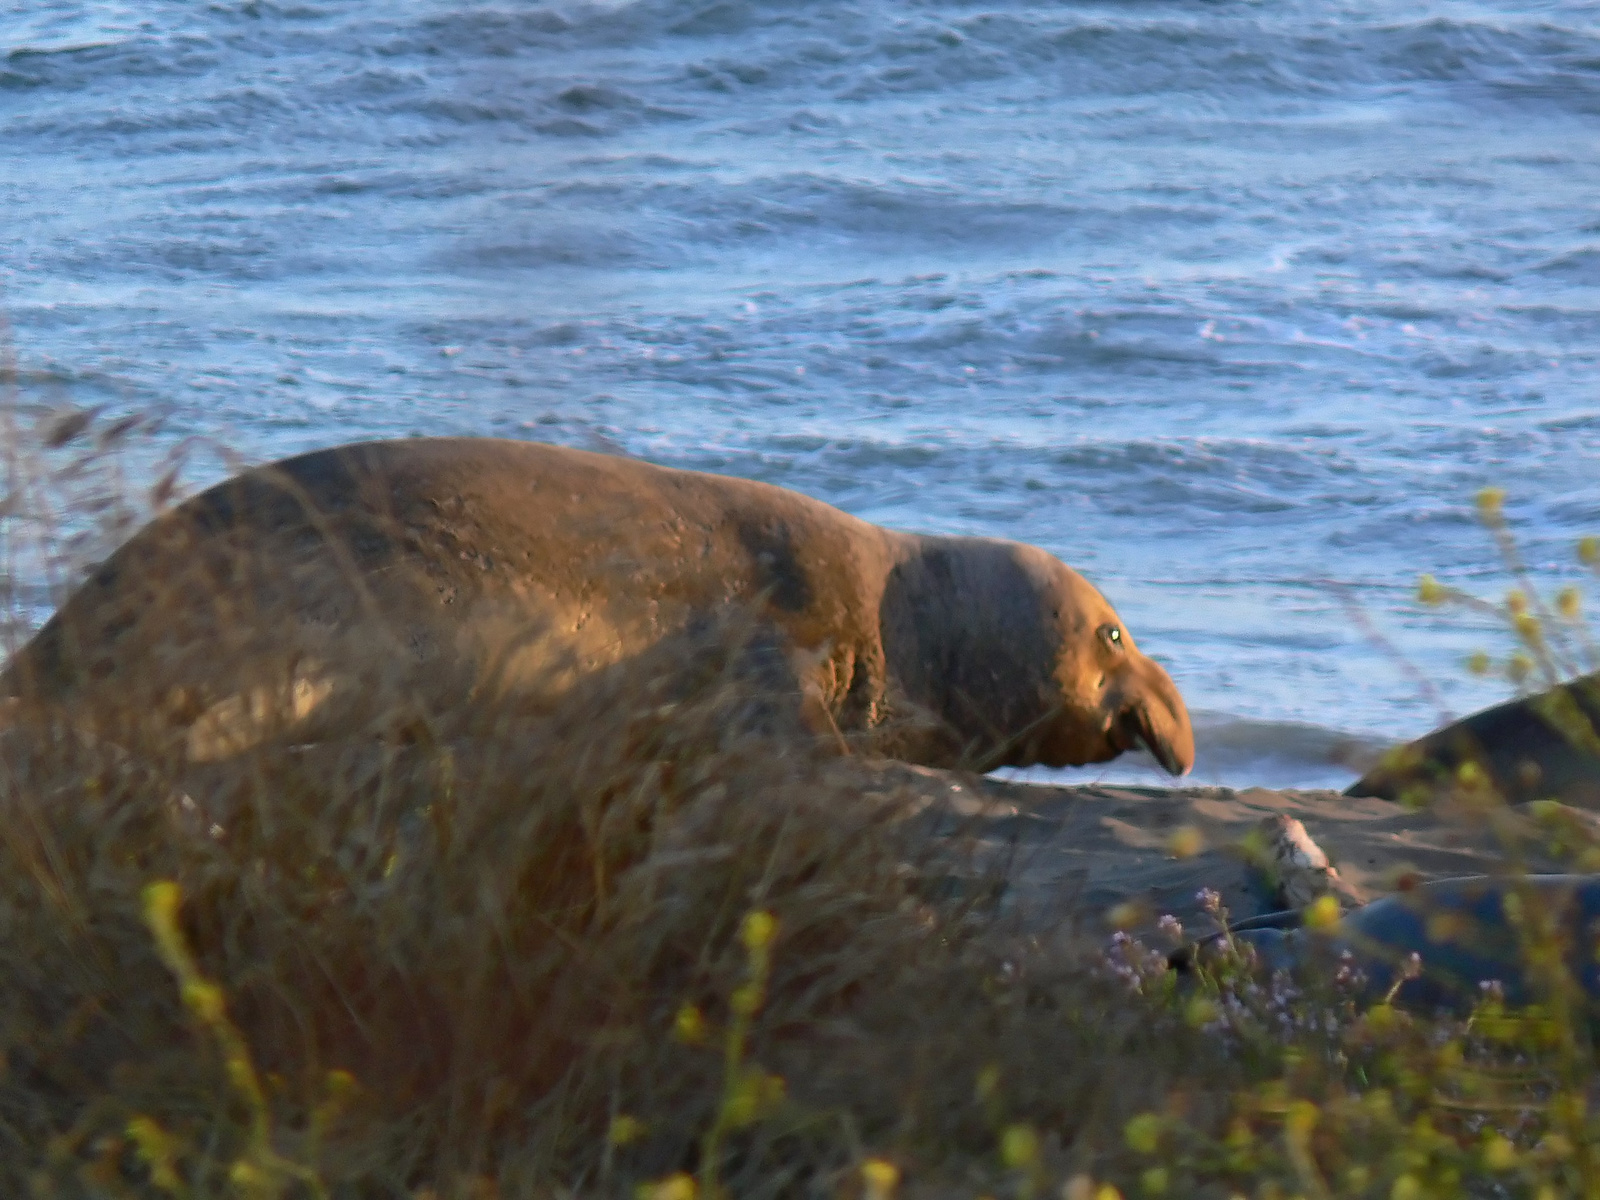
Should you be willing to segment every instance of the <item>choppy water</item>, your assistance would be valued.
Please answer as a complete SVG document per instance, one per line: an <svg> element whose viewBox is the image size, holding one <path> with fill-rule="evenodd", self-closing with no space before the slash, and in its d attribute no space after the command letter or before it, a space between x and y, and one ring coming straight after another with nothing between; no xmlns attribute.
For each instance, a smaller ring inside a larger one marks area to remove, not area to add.
<svg viewBox="0 0 1600 1200"><path fill-rule="evenodd" d="M172 405L171 437L216 432L258 460L363 436L487 432L607 448L796 487L890 526L1019 537L1048 547L1092 576L1207 718L1199 777L1236 782L1339 782L1334 733L1405 735L1434 723L1435 707L1353 620L1329 580L1344 584L1461 712L1506 688L1466 678L1460 656L1501 641L1479 625L1420 614L1406 598L1419 570L1489 591L1505 586L1470 507L1481 484L1505 485L1529 558L1553 575L1566 571L1573 537L1600 529L1600 395L1600 4L1422 0L1132 1L1096 4L911 0L654 0L606 4L21 2L0 13L0 278L19 356L35 391L91 403Z"/></svg>

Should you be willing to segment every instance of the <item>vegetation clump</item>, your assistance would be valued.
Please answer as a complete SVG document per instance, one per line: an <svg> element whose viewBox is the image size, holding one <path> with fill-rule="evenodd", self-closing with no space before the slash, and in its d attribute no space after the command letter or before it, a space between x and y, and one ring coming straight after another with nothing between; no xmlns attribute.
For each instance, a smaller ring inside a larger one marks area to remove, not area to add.
<svg viewBox="0 0 1600 1200"><path fill-rule="evenodd" d="M1018 1198L1600 1196L1592 1014L1555 925L1528 914L1526 948L1543 988L1535 1005L1514 1010L1491 980L1465 1011L1418 1012L1371 988L1337 953L1275 971L1235 938L1219 900L1204 899L1221 947L1182 976L1167 961L1188 933L1163 921L1164 946L1075 926L1029 933L984 890L946 886L964 869L960 837L931 838L906 779L785 732L741 668L738 629L698 645L662 649L576 690L556 713L464 713L455 724L306 746L264 742L222 762L142 761L14 698L0 741L0 1195L45 1197L502 1197L580 1195L696 1200L725 1196L1014 1196ZM42 501L110 453L94 419L64 429L58 416L34 430L38 451L9 493ZM1476 800L1448 818L1498 820L1585 865L1597 860L1591 827L1563 812L1504 814ZM7 563L38 561L31 533L21 504L7 511Z"/></svg>

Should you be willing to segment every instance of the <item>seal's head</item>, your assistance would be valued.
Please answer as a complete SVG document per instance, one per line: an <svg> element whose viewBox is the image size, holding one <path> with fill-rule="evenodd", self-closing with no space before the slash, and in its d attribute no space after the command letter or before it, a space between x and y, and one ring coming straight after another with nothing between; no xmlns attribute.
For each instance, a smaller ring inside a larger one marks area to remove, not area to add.
<svg viewBox="0 0 1600 1200"><path fill-rule="evenodd" d="M1054 709L1018 740L1017 765L1065 766L1107 761L1130 749L1144 747L1173 775L1183 775L1194 765L1193 733L1186 707L1168 672L1141 652L1110 603L1088 581L1043 551L1032 551L1040 561L1026 565L1038 581L1041 609L1046 610L1054 652L1045 704Z"/></svg>
<svg viewBox="0 0 1600 1200"><path fill-rule="evenodd" d="M1093 585L1047 552L1025 544L987 539L923 538L917 555L895 571L885 601L884 644L894 672L913 699L938 713L963 743L962 759L979 766L1078 765L1106 761L1142 745L1174 776L1187 772L1194 762L1193 734L1186 706L1163 667L1142 654L1113 608Z"/></svg>

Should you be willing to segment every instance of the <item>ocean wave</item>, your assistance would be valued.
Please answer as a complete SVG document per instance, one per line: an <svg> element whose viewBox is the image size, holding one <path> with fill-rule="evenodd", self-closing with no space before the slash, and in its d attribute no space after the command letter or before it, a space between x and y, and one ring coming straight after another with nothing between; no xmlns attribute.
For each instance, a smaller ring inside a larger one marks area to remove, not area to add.
<svg viewBox="0 0 1600 1200"><path fill-rule="evenodd" d="M1343 789L1376 763L1393 739L1295 721L1261 720L1213 712L1192 712L1197 760L1185 784L1203 786ZM1095 782L1169 787L1173 782L1150 755L1141 751L1130 753L1112 763L1067 769L1033 768L996 771L997 777L1061 785Z"/></svg>
<svg viewBox="0 0 1600 1200"><path fill-rule="evenodd" d="M888 525L1031 540L1084 567L1201 710L1409 735L1435 719L1404 673L1365 641L1336 594L1307 582L1334 577L1369 597L1376 619L1446 683L1493 631L1408 604L1419 570L1497 595L1492 547L1473 517L1472 494L1492 482L1528 496L1508 510L1530 561L1562 574L1600 504L1591 382L1600 359L1591 124L1600 54L1591 5L1305 0L1197 7L1183 0L1061 5L1015 0L663 0L395 5L107 3L0 22L0 121L8 150L5 303L24 364L64 363L61 380L25 382L28 401L168 402L178 434L217 433L261 460L346 438L472 431L555 439L784 483ZM1494 687L1470 679L1451 704L1474 708Z"/></svg>
<svg viewBox="0 0 1600 1200"><path fill-rule="evenodd" d="M1558 277L1583 286L1600 286L1600 246L1590 245L1565 252L1533 267L1534 271L1542 275Z"/></svg>

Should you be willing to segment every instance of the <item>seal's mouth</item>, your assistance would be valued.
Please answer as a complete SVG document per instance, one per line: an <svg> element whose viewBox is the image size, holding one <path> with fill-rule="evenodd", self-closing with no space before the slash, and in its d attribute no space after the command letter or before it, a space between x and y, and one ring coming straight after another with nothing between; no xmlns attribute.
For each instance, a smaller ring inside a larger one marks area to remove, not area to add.
<svg viewBox="0 0 1600 1200"><path fill-rule="evenodd" d="M1141 737L1140 742L1157 760L1169 774L1176 777L1184 775L1188 768L1167 743L1159 739L1148 739Z"/></svg>
<svg viewBox="0 0 1600 1200"><path fill-rule="evenodd" d="M1147 750L1160 764L1169 775L1178 776L1185 774L1189 766L1169 740L1158 733L1147 706L1139 703L1123 713L1117 725L1121 750L1140 748Z"/></svg>

